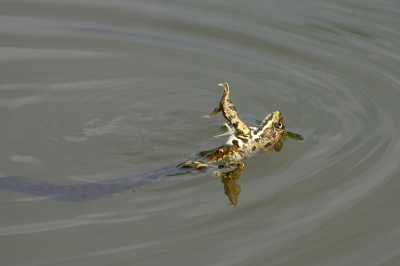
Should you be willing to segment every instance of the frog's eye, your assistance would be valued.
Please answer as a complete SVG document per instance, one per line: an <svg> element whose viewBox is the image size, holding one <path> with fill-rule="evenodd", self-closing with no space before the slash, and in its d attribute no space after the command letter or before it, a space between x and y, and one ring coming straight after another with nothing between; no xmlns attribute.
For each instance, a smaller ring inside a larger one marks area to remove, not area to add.
<svg viewBox="0 0 400 266"><path fill-rule="evenodd" d="M284 128L283 124L279 122L275 122L274 125L275 128L280 129L284 129Z"/></svg>
<svg viewBox="0 0 400 266"><path fill-rule="evenodd" d="M223 154L223 150L221 149L219 149L218 152L219 154Z"/></svg>

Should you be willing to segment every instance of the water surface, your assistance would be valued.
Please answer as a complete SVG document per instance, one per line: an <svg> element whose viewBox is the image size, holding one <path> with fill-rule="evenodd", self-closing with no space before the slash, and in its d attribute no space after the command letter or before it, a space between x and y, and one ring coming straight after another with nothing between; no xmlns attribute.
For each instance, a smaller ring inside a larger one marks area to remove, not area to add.
<svg viewBox="0 0 400 266"><path fill-rule="evenodd" d="M65 202L7 191L0 191L0 261L2 265L354 265L398 265L400 261L400 193L400 141L399 101L400 97L400 4L396 1L270 1L266 2L220 1L68 1L1 1L0 6L0 103L1 128L0 173L31 178L56 184L70 185L106 180L154 170L181 161L201 151L219 146L225 139L212 136L224 133L222 116L204 119L214 108L222 93L217 84L226 81L231 85L232 99L242 119L253 126L271 112L279 109L284 114L286 129L304 136L302 141L287 139L281 152L263 155L251 160L238 183L241 187L238 207L229 207L220 179L202 175L175 177L123 196L83 202Z"/></svg>

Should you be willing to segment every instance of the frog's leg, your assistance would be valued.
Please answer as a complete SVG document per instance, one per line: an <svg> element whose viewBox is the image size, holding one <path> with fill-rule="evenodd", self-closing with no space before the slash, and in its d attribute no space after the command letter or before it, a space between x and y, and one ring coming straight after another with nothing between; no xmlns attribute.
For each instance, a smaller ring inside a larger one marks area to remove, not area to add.
<svg viewBox="0 0 400 266"><path fill-rule="evenodd" d="M206 118L209 118L215 115L221 111L221 105L222 104L218 103L220 105L216 107L213 112L209 115L205 115Z"/></svg>
<svg viewBox="0 0 400 266"><path fill-rule="evenodd" d="M224 89L224 92L220 102L219 101L219 106L216 107L212 114L211 114L205 117L207 118L211 117L221 111L222 111L224 118L234 127L236 131L236 135L243 135L245 136L250 135L251 132L247 125L241 120L234 106L229 97L230 90L229 85L226 81L222 84L217 85L221 87Z"/></svg>
<svg viewBox="0 0 400 266"><path fill-rule="evenodd" d="M227 128L228 131L227 132L222 134L216 135L213 137L219 137L227 135L232 135L235 131L234 129L230 127L228 123L224 123L222 126Z"/></svg>
<svg viewBox="0 0 400 266"><path fill-rule="evenodd" d="M210 165L201 161L187 161L177 166L177 168L186 168L186 167L198 169L204 168L208 168L209 166Z"/></svg>
<svg viewBox="0 0 400 266"><path fill-rule="evenodd" d="M223 146L221 147L216 149L209 152L205 155L201 157L202 161L187 161L178 165L177 168L186 168L186 167L198 169L210 167L212 163L213 164L218 163L224 160L227 156L239 151L239 148L236 146Z"/></svg>

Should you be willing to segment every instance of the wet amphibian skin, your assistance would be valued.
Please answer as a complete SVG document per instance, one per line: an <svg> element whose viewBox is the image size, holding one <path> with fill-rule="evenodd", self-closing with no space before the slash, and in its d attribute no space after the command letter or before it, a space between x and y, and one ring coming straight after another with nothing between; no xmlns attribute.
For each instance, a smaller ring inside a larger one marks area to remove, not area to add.
<svg viewBox="0 0 400 266"><path fill-rule="evenodd" d="M204 172L211 176L220 177L224 187L224 191L232 205L236 206L238 202L238 196L241 190L240 186L236 184L246 166L246 160L258 154L274 150L279 152L282 147L282 142L287 136L284 125L284 121L281 112L277 111L270 114L262 121L258 127L248 127L240 118L230 98L230 88L227 82L218 85L223 88L223 94L220 102L211 114L205 117L209 118L221 112L223 116L233 128L233 132L226 142L220 147L207 151L201 152L195 157L172 166L167 167L151 172L100 182L69 186L53 184L32 179L5 175L0 175L0 189L20 192L39 196L72 201L89 200L128 193L139 189L148 184L153 183L169 176L183 175L195 172L200 173Z"/></svg>
<svg viewBox="0 0 400 266"><path fill-rule="evenodd" d="M274 147L276 143L280 142L286 138L286 134L283 117L280 111L276 111L268 115L261 123L258 127L248 127L240 118L234 106L229 97L230 89L227 82L218 85L224 89L224 92L220 102L211 115L205 117L209 118L221 111L226 120L233 126L235 131L225 143L225 147L235 146L239 148L236 153L232 153L228 158L231 162L238 162L256 155L263 151L267 151Z"/></svg>
<svg viewBox="0 0 400 266"><path fill-rule="evenodd" d="M267 152L275 148L276 144L279 143L286 138L286 134L283 117L280 111L276 111L268 115L261 123L258 127L248 127L240 118L233 104L230 99L230 92L229 83L218 84L225 90L222 97L218 105L210 115L204 117L209 118L221 112L225 118L234 129L234 133L228 139L225 144L216 150L206 154L201 157L204 160L198 161L187 161L177 166L180 167L193 167L197 169L202 168L206 168L218 163L219 167L238 164L262 152Z"/></svg>

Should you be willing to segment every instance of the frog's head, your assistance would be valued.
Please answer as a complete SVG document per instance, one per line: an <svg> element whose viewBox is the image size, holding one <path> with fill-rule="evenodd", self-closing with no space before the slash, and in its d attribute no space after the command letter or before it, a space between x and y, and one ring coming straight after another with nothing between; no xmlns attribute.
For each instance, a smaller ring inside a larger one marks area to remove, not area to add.
<svg viewBox="0 0 400 266"><path fill-rule="evenodd" d="M281 131L285 129L284 125L284 121L282 113L279 111L275 111L270 114L263 120L258 129L257 132L274 131Z"/></svg>

